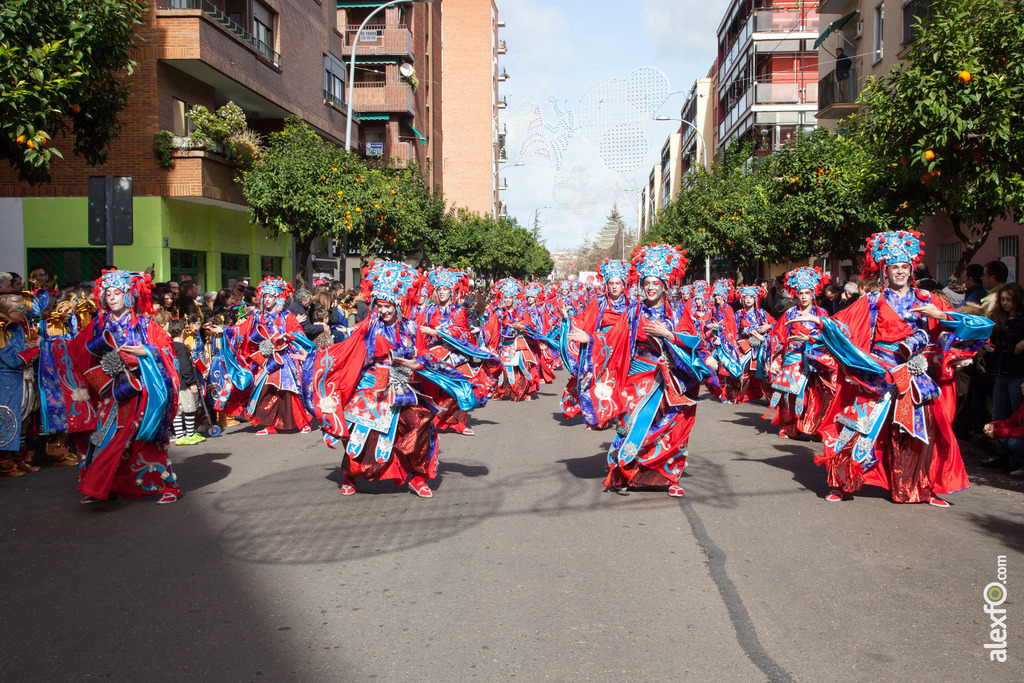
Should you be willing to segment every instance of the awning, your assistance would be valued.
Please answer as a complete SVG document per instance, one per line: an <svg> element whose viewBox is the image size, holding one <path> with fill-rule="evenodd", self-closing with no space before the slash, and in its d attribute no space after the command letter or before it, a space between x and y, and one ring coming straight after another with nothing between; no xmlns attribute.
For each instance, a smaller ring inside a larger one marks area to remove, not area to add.
<svg viewBox="0 0 1024 683"><path fill-rule="evenodd" d="M356 114L357 118L361 121L367 121L388 120L391 118L391 114Z"/></svg>
<svg viewBox="0 0 1024 683"><path fill-rule="evenodd" d="M426 139L412 124L407 122L411 130L416 134L420 141L420 144L426 144Z"/></svg>
<svg viewBox="0 0 1024 683"><path fill-rule="evenodd" d="M356 64L393 64L398 62L397 57L385 57L370 55L363 56L356 54ZM346 57L343 61L347 64L350 64L350 57Z"/></svg>
<svg viewBox="0 0 1024 683"><path fill-rule="evenodd" d="M834 21L825 28L814 43L814 49L818 48L833 31L838 31L860 12L859 10L854 10L854 11Z"/></svg>
<svg viewBox="0 0 1024 683"><path fill-rule="evenodd" d="M361 8L376 8L381 6L383 0L379 0L376 2L337 0L336 5L336 9Z"/></svg>

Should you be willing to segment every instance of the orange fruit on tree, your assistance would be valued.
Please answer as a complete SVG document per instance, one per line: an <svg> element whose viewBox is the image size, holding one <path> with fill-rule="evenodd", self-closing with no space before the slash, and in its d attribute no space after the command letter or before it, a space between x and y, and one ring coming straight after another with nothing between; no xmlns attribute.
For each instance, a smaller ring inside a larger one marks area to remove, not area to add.
<svg viewBox="0 0 1024 683"><path fill-rule="evenodd" d="M26 145L30 148L35 148L35 144L32 140L28 140L26 143Z"/></svg>
<svg viewBox="0 0 1024 683"><path fill-rule="evenodd" d="M19 135L16 139L17 144L23 144L25 141L25 136L23 135Z"/></svg>
<svg viewBox="0 0 1024 683"><path fill-rule="evenodd" d="M81 107L78 105L74 105L71 107L71 111L76 114L81 112Z"/></svg>
<svg viewBox="0 0 1024 683"><path fill-rule="evenodd" d="M932 161L935 157L935 155L934 151L930 150L926 150L924 153L924 157L926 161Z"/></svg>
<svg viewBox="0 0 1024 683"><path fill-rule="evenodd" d="M971 73L967 70L963 70L958 74L958 78L961 83L967 83L971 81L973 77Z"/></svg>

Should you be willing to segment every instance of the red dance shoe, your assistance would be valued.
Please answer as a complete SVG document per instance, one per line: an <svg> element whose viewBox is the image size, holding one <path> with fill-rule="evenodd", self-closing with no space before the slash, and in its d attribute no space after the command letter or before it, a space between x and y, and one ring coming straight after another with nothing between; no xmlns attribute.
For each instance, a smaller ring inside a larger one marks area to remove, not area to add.
<svg viewBox="0 0 1024 683"><path fill-rule="evenodd" d="M158 499L157 504L169 504L177 501L179 497L176 493L168 491L163 493L159 500Z"/></svg>
<svg viewBox="0 0 1024 683"><path fill-rule="evenodd" d="M677 485L671 485L668 489L668 495L671 497L682 497L684 494L684 489Z"/></svg>
<svg viewBox="0 0 1024 683"><path fill-rule="evenodd" d="M346 477L343 483L340 488L340 492L342 496L350 496L355 494L356 492L354 485L354 478L350 477Z"/></svg>
<svg viewBox="0 0 1024 683"><path fill-rule="evenodd" d="M299 433L302 434L307 434L311 433L311 427L307 425L301 428Z"/></svg>
<svg viewBox="0 0 1024 683"><path fill-rule="evenodd" d="M947 508L951 507L950 503L934 495L933 495L928 498L927 503L932 506L940 508Z"/></svg>
<svg viewBox="0 0 1024 683"><path fill-rule="evenodd" d="M269 426L256 432L256 436L263 436L273 434L277 434L276 428Z"/></svg>
<svg viewBox="0 0 1024 683"><path fill-rule="evenodd" d="M409 488L418 496L422 498L433 498L433 493L432 491L421 477L417 476L411 479L408 483Z"/></svg>
<svg viewBox="0 0 1024 683"><path fill-rule="evenodd" d="M825 498L826 501L831 502L840 502L842 499L842 495L841 491L834 489L829 492L829 493Z"/></svg>

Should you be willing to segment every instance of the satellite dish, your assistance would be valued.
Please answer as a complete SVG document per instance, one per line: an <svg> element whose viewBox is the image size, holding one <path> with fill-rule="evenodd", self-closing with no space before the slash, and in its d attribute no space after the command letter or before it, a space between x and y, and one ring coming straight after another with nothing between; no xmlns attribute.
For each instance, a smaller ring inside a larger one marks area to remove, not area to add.
<svg viewBox="0 0 1024 683"><path fill-rule="evenodd" d="M400 76L404 78L409 78L415 74L414 68L411 64L407 63L403 63L399 68Z"/></svg>

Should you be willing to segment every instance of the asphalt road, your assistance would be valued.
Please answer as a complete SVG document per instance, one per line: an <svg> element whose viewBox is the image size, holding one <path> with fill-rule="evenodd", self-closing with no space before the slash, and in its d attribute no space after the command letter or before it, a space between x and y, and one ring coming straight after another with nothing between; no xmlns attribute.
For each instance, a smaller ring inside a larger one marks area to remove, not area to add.
<svg viewBox="0 0 1024 683"><path fill-rule="evenodd" d="M878 490L839 504L825 503L825 471L812 465L816 444L780 440L765 428L761 405L727 406L707 400L699 406L680 500L655 490L623 496L601 492L609 432L585 432L578 418L567 426L558 411L559 383L533 403L492 403L474 415L475 436L444 435L435 499L420 500L403 488L359 482L354 497L339 496L338 456L313 435L254 436L251 428L236 428L204 445L170 451L186 496L171 506L148 500L79 506L74 471L52 468L18 479L0 479L0 681L366 681L685 681L750 680L1021 681L1024 677L1024 581L1024 486L1006 476L972 468L973 488L950 496L952 509L893 504ZM1009 661L990 663L983 587L996 580L998 556L1005 556Z"/></svg>

